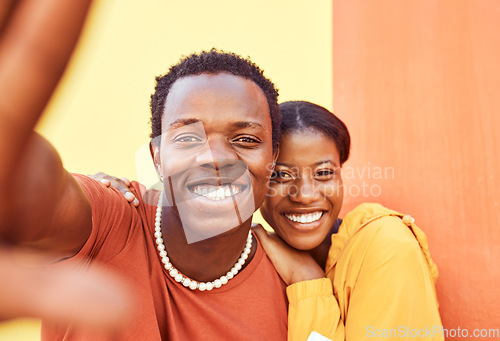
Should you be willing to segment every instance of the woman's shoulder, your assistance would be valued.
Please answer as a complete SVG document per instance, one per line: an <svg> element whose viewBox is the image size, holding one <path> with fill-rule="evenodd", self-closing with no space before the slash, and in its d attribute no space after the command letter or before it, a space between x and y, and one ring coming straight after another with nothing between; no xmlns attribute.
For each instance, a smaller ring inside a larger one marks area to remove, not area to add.
<svg viewBox="0 0 500 341"><path fill-rule="evenodd" d="M332 240L332 247L330 256L339 256L342 250L349 244L356 244L363 245L363 248L369 247L374 253L378 250L386 252L390 249L396 254L400 251L410 252L423 253L434 277L437 277L437 269L430 256L427 239L425 234L415 223L415 219L409 215L388 208L378 203L363 203L346 214L339 229L338 233Z"/></svg>
<svg viewBox="0 0 500 341"><path fill-rule="evenodd" d="M346 214L342 222L340 229L342 233L352 236L364 230L371 229L377 229L378 232L389 237L401 235L407 235L407 232L413 231L414 224L414 220L411 216L388 208L378 203L363 203L358 206Z"/></svg>

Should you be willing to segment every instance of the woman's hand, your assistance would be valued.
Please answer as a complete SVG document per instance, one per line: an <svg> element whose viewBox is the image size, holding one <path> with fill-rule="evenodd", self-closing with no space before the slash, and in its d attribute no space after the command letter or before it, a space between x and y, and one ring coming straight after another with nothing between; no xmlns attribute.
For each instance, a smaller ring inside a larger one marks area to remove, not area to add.
<svg viewBox="0 0 500 341"><path fill-rule="evenodd" d="M139 204L139 201L133 193L129 190L130 184L131 186L130 180L124 177L120 178L115 177L102 172L97 173L89 176L99 181L108 187L112 187L116 189L121 192L128 202L132 203L136 208Z"/></svg>
<svg viewBox="0 0 500 341"><path fill-rule="evenodd" d="M287 244L274 233L269 233L260 224L252 225L253 229L265 251L283 280L288 286L297 282L311 280L326 277L323 270L307 252L294 249Z"/></svg>

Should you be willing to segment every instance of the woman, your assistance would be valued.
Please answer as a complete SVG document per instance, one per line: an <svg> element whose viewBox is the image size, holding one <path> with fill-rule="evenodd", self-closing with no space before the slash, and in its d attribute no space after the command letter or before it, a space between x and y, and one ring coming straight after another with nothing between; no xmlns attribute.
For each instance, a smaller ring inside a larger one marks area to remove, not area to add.
<svg viewBox="0 0 500 341"><path fill-rule="evenodd" d="M290 293L294 287L307 288L300 278L292 279L291 274L296 273L297 264L305 264L304 260L294 261L294 252L284 242L295 249L307 251L322 268L333 283L334 294L338 301L338 306L328 304L307 308L310 312L304 317L324 321L324 325L315 326L324 330L325 336L334 339L360 340L377 338L402 339L422 338L429 339L442 339L441 326L434 286L438 271L430 256L425 235L413 222L413 218L375 204L363 204L347 214L341 223L337 218L342 204L343 194L341 167L349 156L350 140L348 130L342 122L325 108L308 102L295 101L281 103L282 119L279 157L277 161L268 196L261 209L262 216L273 228L278 236L268 236L262 228L255 229L266 251L284 280L290 285L287 290L291 301ZM304 313L296 311L290 307L290 314L301 314L303 321ZM290 315L289 320L299 320ZM300 327L293 334L300 334ZM340 320L335 318L340 313Z"/></svg>
<svg viewBox="0 0 500 341"><path fill-rule="evenodd" d="M268 233L260 226L255 226L254 230L280 275L289 286L287 290L289 301L289 340L306 340L313 330L331 340L416 339L443 340L442 331L434 285L437 275L437 269L430 256L425 235L413 222L413 218L374 204L363 204L348 213L341 222L338 218L343 198L341 166L348 159L350 146L349 132L344 124L325 108L306 101L293 101L280 104L282 115L280 152L271 181L268 196L261 209L263 217L274 229L276 234ZM298 292L311 293L311 300L294 300ZM111 183L125 193L126 189L112 178L105 178L102 182ZM326 278L313 279L324 270ZM125 194L129 201L135 200L130 194Z"/></svg>

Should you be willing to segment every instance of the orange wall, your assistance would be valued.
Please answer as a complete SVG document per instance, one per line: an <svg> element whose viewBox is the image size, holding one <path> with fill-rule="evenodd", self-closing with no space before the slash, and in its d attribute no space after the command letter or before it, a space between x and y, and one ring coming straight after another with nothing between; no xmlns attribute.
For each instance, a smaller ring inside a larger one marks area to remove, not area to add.
<svg viewBox="0 0 500 341"><path fill-rule="evenodd" d="M346 198L344 211L363 201L378 201L414 216L418 225L427 233L432 254L441 271L437 286L443 323L448 328L500 328L500 268L500 225L500 135L497 131L500 127L500 3L496 0L376 0L333 0L333 48L334 110L350 128L353 140L352 157L346 166L351 173L346 183L352 194ZM362 191L361 184L365 184L365 196Z"/></svg>

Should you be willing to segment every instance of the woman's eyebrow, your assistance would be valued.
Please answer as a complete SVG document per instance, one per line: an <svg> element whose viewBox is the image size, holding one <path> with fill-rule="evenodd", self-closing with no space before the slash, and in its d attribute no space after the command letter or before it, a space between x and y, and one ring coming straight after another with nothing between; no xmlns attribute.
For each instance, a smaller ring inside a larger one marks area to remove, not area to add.
<svg viewBox="0 0 500 341"><path fill-rule="evenodd" d="M329 163L335 166L335 167L339 167L334 161L330 160L322 160L324 161L320 161L313 164L313 166L318 166L324 164ZM292 168L295 166L286 163L278 162L277 161L276 165L283 166L290 168Z"/></svg>
<svg viewBox="0 0 500 341"><path fill-rule="evenodd" d="M277 161L276 166L280 165L278 166L283 166L287 167L292 168L293 166L289 164L280 162L278 162Z"/></svg>
<svg viewBox="0 0 500 341"><path fill-rule="evenodd" d="M314 166L323 165L321 164L329 163L335 166L335 167L339 167L338 166L334 161L330 160L324 160L322 161L321 161L314 163Z"/></svg>

